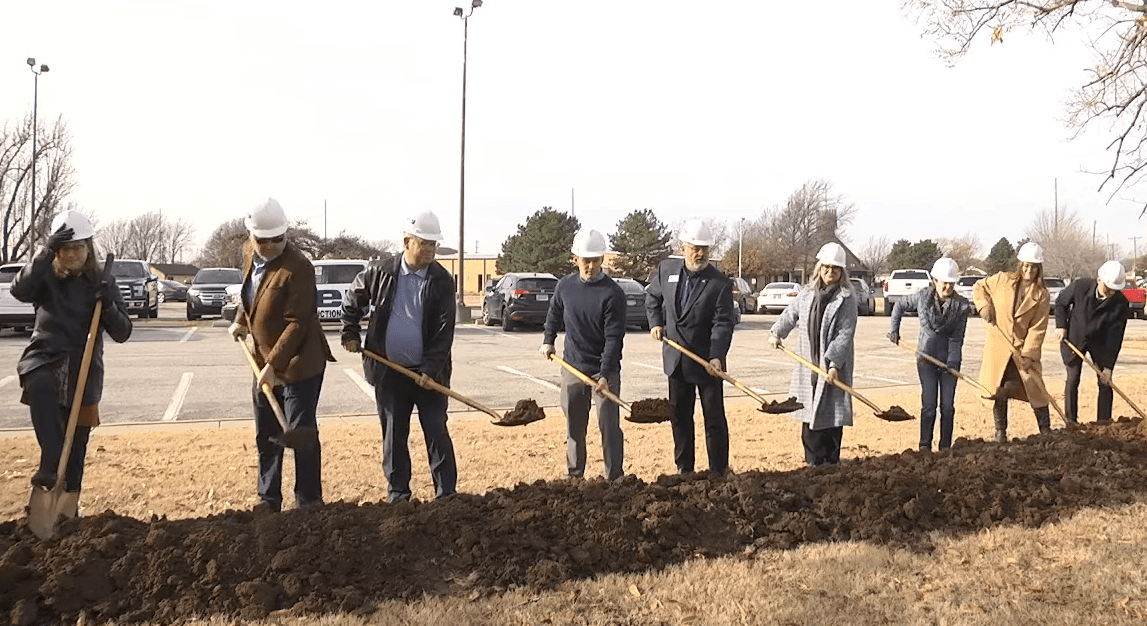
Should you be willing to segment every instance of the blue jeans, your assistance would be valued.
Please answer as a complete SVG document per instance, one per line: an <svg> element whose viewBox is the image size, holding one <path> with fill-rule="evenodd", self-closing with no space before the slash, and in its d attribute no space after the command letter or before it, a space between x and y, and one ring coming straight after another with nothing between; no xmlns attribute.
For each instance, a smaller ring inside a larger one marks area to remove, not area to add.
<svg viewBox="0 0 1147 626"><path fill-rule="evenodd" d="M383 471L389 485L388 500L394 502L410 500L412 494L410 484L412 468L408 444L410 429L410 419L414 408L418 407L418 416L426 444L429 464L437 499L456 493L457 468L453 444L447 428L447 416L448 398L439 392L421 387L415 381L391 371L384 380L374 385L376 404L379 413L383 440Z"/></svg>
<svg viewBox="0 0 1147 626"><path fill-rule="evenodd" d="M955 409L954 404L957 378L943 369L924 360L917 360L918 374L922 388L921 395L920 439L919 444L920 449L931 449L938 403L940 412L940 433L939 450L950 448L953 434Z"/></svg>
<svg viewBox="0 0 1147 626"><path fill-rule="evenodd" d="M264 393L256 387L253 392L256 426L256 444L259 462L258 492L261 500L268 503L274 511L281 510L282 501L281 484L284 449L278 439L282 429ZM274 394L282 409L288 425L293 428L317 429L316 411L324 374L320 374L289 385L274 388ZM314 445L307 450L295 449L295 494L297 506L303 507L322 503L321 468L321 446L316 438Z"/></svg>

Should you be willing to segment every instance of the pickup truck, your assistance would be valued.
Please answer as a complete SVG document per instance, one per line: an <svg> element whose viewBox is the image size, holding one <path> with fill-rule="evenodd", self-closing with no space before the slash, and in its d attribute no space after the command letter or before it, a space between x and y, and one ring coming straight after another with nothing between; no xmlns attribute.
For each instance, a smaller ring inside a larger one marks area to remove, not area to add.
<svg viewBox="0 0 1147 626"><path fill-rule="evenodd" d="M1131 311L1131 318L1144 319L1147 315L1145 312L1145 302L1147 302L1147 289L1136 287L1124 288L1122 292L1129 302Z"/></svg>
<svg viewBox="0 0 1147 626"><path fill-rule="evenodd" d="M921 269L901 269L894 270L885 282L883 293L885 315L890 315L896 301L900 299L911 295L925 288L929 283L931 279L928 271Z"/></svg>

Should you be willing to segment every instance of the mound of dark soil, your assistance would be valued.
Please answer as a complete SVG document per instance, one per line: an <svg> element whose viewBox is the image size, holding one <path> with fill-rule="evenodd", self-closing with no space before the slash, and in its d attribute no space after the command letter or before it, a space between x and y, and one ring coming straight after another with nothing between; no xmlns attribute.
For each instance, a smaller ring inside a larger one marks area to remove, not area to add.
<svg viewBox="0 0 1147 626"><path fill-rule="evenodd" d="M480 495L459 494L443 501L356 505L337 503L319 509L258 516L238 511L205 518L182 520L124 518L110 511L65 522L57 539L38 542L20 521L0 524L0 614L14 623L74 623L81 613L98 621L167 621L214 614L256 619L277 610L301 613L371 610L372 601L435 594L484 595L516 586L545 588L566 580L604 573L653 570L701 556L748 555L759 548L790 548L808 542L859 540L929 551L934 532L956 536L1000 524L1039 525L1068 516L1081 508L1133 502L1147 493L1147 446L1137 420L1123 420L1108 426L1002 444L961 440L949 451L937 454L912 452L784 473L751 472L728 476L665 476L649 484L638 479L535 482Z"/></svg>

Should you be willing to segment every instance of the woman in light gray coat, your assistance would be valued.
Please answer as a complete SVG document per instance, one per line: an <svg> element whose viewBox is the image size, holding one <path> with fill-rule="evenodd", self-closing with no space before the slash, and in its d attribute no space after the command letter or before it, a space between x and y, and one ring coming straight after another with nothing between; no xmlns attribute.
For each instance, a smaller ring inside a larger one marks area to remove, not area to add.
<svg viewBox="0 0 1147 626"><path fill-rule="evenodd" d="M781 342L795 328L798 332L797 353L826 371L830 377L851 386L854 366L854 335L857 319L857 303L846 273L846 257L843 249L838 243L827 243L818 252L812 279L785 310L772 328L768 343L775 348L781 348ZM844 426L852 426L852 398L838 387L826 381L804 365L798 365L793 372L791 392L805 408L791 414L802 423L802 439L806 460L810 466L839 463Z"/></svg>

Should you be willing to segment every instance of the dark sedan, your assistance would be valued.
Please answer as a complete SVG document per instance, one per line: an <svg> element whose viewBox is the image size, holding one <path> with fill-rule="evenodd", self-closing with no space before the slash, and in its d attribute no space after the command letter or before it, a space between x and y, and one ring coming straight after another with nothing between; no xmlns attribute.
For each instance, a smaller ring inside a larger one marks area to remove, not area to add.
<svg viewBox="0 0 1147 626"><path fill-rule="evenodd" d="M627 306L627 326L635 326L645 330L649 330L649 325L645 307L646 293L642 284L634 279L622 278L615 278L615 280L625 293Z"/></svg>
<svg viewBox="0 0 1147 626"><path fill-rule="evenodd" d="M176 281L168 280L160 280L158 283L158 297L160 302L186 302L187 296L188 286Z"/></svg>

